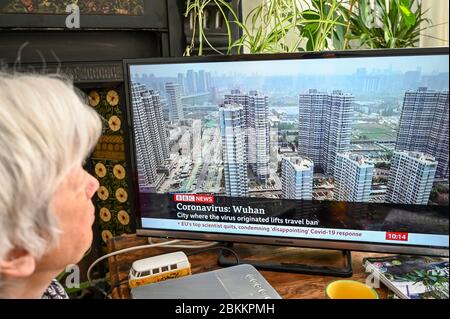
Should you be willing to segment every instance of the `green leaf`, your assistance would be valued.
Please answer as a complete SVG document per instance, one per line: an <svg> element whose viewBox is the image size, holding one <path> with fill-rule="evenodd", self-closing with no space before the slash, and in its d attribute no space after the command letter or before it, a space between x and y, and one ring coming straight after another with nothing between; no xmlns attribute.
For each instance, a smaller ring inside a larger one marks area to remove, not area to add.
<svg viewBox="0 0 450 319"><path fill-rule="evenodd" d="M320 15L316 11L310 10L306 10L302 12L302 17L306 20L313 20L320 19Z"/></svg>
<svg viewBox="0 0 450 319"><path fill-rule="evenodd" d="M362 46L364 45L368 42L369 36L368 34L361 34L360 38L359 36L360 46Z"/></svg>
<svg viewBox="0 0 450 319"><path fill-rule="evenodd" d="M416 16L405 6L401 5L400 7L401 13L402 11L402 16L405 20L406 25L409 27L414 26L416 22Z"/></svg>
<svg viewBox="0 0 450 319"><path fill-rule="evenodd" d="M400 1L399 5L402 6L404 6L410 8L412 3L411 2L413 1L409 0L400 0Z"/></svg>
<svg viewBox="0 0 450 319"><path fill-rule="evenodd" d="M345 34L346 30L345 27L341 26L337 26L333 34L333 42L334 48L340 50L345 48L343 47L345 42Z"/></svg>
<svg viewBox="0 0 450 319"><path fill-rule="evenodd" d="M364 6L366 7L361 7L360 13L360 17L365 27L369 28L369 29L373 27L373 24L374 18L372 14L371 10L369 6ZM364 1L363 2L364 4Z"/></svg>
<svg viewBox="0 0 450 319"><path fill-rule="evenodd" d="M322 6L322 4L323 0L312 0L311 2L316 9L320 9Z"/></svg>
<svg viewBox="0 0 450 319"><path fill-rule="evenodd" d="M423 274L422 271L418 270L414 270L414 273L416 273L416 275L420 277L424 275Z"/></svg>
<svg viewBox="0 0 450 319"><path fill-rule="evenodd" d="M384 41L387 43L389 43L390 39L389 32L386 28L384 31Z"/></svg>
<svg viewBox="0 0 450 319"><path fill-rule="evenodd" d="M306 51L314 51L314 42L312 38L309 38L306 45Z"/></svg>
<svg viewBox="0 0 450 319"><path fill-rule="evenodd" d="M304 31L310 33L314 33L318 30L320 25L318 24L320 23L308 23L310 24L306 24L303 28Z"/></svg>

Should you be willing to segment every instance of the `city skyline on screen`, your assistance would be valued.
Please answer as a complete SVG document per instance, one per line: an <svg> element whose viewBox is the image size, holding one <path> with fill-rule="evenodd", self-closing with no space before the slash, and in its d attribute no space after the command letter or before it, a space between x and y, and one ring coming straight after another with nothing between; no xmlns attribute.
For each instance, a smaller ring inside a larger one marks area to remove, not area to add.
<svg viewBox="0 0 450 319"><path fill-rule="evenodd" d="M160 193L209 193L234 197L251 197L358 202L386 202L423 205L448 203L448 55L443 55L419 56L220 62L137 65L130 66L133 115L141 191Z"/></svg>
<svg viewBox="0 0 450 319"><path fill-rule="evenodd" d="M429 56L377 57L353 58L302 59L294 60L273 60L251 61L227 62L171 63L143 65L132 65L130 68L132 74L153 74L157 77L176 77L178 73L185 73L189 70L202 70L213 73L217 75L244 74L248 76L254 75L265 76L279 76L312 75L324 74L325 75L346 75L354 73L361 69L366 69L381 72L389 70L395 73L402 73L419 69L425 74L448 72L449 66L449 61L448 56L443 55L441 56L434 56L432 60Z"/></svg>

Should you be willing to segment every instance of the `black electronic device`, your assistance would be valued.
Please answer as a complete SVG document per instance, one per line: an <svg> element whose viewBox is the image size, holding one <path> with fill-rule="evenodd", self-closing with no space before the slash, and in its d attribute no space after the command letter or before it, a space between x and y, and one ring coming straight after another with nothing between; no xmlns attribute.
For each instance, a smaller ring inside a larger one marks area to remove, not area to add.
<svg viewBox="0 0 450 319"><path fill-rule="evenodd" d="M434 48L303 53L192 57L125 60L129 132L129 150L134 202L139 235L320 248L342 250L350 263L349 250L448 256L448 122L449 118L448 85L448 48ZM351 269L344 269L339 275L351 275Z"/></svg>

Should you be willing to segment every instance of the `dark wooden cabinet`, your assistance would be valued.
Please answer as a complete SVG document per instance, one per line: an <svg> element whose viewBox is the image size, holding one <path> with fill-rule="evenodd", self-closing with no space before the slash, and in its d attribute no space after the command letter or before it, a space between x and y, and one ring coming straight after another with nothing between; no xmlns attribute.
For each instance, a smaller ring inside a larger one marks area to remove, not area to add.
<svg viewBox="0 0 450 319"><path fill-rule="evenodd" d="M163 0L142 0L145 5L143 14L134 16L120 15L110 15L80 14L80 29L67 29L65 21L68 14L16 13L4 13L0 5L0 60L3 64L16 62L21 52L20 59L22 63L38 63L43 61L42 54L46 62L120 61L125 58L141 58L165 56L181 56L186 42L183 27L183 15L184 5L183 1ZM26 47L20 50L26 43Z"/></svg>

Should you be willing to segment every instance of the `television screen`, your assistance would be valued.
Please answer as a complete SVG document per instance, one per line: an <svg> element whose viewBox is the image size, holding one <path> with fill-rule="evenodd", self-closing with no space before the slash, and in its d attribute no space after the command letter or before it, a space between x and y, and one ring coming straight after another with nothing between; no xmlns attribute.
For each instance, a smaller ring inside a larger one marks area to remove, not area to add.
<svg viewBox="0 0 450 319"><path fill-rule="evenodd" d="M448 255L449 142L448 137L449 107L448 77L449 57L447 48L262 55L255 55L125 60L128 79L128 114L130 126L130 154L139 234L175 237L359 250Z"/></svg>

